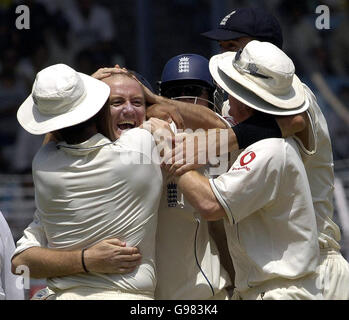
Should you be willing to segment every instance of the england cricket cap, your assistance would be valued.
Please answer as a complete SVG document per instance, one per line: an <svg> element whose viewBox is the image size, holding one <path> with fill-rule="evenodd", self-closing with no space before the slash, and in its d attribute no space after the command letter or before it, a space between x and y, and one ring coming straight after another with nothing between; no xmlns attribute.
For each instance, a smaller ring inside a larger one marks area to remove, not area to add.
<svg viewBox="0 0 349 320"><path fill-rule="evenodd" d="M249 7L247 8L240 8L233 11L223 18L220 22L217 28L201 34L203 36L212 40L221 41L233 40L242 37L248 36L256 39L260 41L266 41L272 43L281 49L282 48L283 40L281 26L276 18L268 12L261 8L255 8Z"/></svg>

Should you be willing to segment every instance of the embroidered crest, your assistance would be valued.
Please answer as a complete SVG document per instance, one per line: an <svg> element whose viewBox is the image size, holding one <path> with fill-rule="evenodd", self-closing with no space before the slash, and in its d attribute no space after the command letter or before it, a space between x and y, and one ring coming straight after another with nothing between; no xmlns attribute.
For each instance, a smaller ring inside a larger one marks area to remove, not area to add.
<svg viewBox="0 0 349 320"><path fill-rule="evenodd" d="M167 199L168 207L176 207L177 205L177 185L174 183L169 183L167 186Z"/></svg>
<svg viewBox="0 0 349 320"><path fill-rule="evenodd" d="M179 59L178 70L179 73L189 72L190 71L189 58L190 57L183 57Z"/></svg>

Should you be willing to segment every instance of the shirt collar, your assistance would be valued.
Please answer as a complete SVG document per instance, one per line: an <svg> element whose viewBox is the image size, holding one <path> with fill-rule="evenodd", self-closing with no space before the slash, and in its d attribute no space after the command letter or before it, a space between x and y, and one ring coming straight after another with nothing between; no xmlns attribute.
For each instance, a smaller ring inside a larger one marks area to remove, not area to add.
<svg viewBox="0 0 349 320"><path fill-rule="evenodd" d="M100 149L101 148L107 145L114 144L110 140L101 134L99 132L87 140L81 143L77 144L68 144L64 141L57 144L57 149L61 149L65 152L74 155L85 155Z"/></svg>

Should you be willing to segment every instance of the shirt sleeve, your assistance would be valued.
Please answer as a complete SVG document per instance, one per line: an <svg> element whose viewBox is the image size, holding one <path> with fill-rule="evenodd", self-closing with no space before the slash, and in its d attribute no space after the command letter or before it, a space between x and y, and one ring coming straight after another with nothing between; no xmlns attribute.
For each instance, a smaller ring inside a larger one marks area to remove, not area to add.
<svg viewBox="0 0 349 320"><path fill-rule="evenodd" d="M24 231L24 235L17 242L17 247L15 250L11 259L16 255L32 247L47 247L47 240L45 232L38 215L38 214L37 210L34 215L34 219L33 220Z"/></svg>
<svg viewBox="0 0 349 320"><path fill-rule="evenodd" d="M11 269L11 257L15 249L15 246L12 234L8 225L0 211L0 300L24 300L24 292L23 288L16 288L17 281L20 281L19 277L12 274Z"/></svg>
<svg viewBox="0 0 349 320"><path fill-rule="evenodd" d="M214 179L209 180L210 185L217 199L224 209L227 215L230 224L236 223L246 218L251 214L271 204L276 198L284 165L284 156L285 152L283 139L266 139L256 143L245 149L238 157L227 173L225 173Z"/></svg>

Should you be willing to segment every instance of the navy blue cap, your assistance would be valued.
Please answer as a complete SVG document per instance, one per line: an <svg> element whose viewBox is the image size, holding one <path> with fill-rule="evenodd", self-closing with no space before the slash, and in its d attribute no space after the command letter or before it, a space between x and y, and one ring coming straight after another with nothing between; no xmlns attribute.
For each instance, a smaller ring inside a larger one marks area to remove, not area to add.
<svg viewBox="0 0 349 320"><path fill-rule="evenodd" d="M175 81L184 80L195 80L203 82L210 87L214 87L213 81L209 69L209 61L204 57L200 55L196 54L182 54L174 57L169 60L166 64L163 70L161 78L161 86L167 83Z"/></svg>
<svg viewBox="0 0 349 320"><path fill-rule="evenodd" d="M218 41L222 41L233 40L242 37L248 36L260 41L265 41L270 42L282 49L283 40L281 27L277 19L263 8L257 8L249 7L247 8L238 8L223 18L216 29L201 34L201 35L210 39Z"/></svg>

